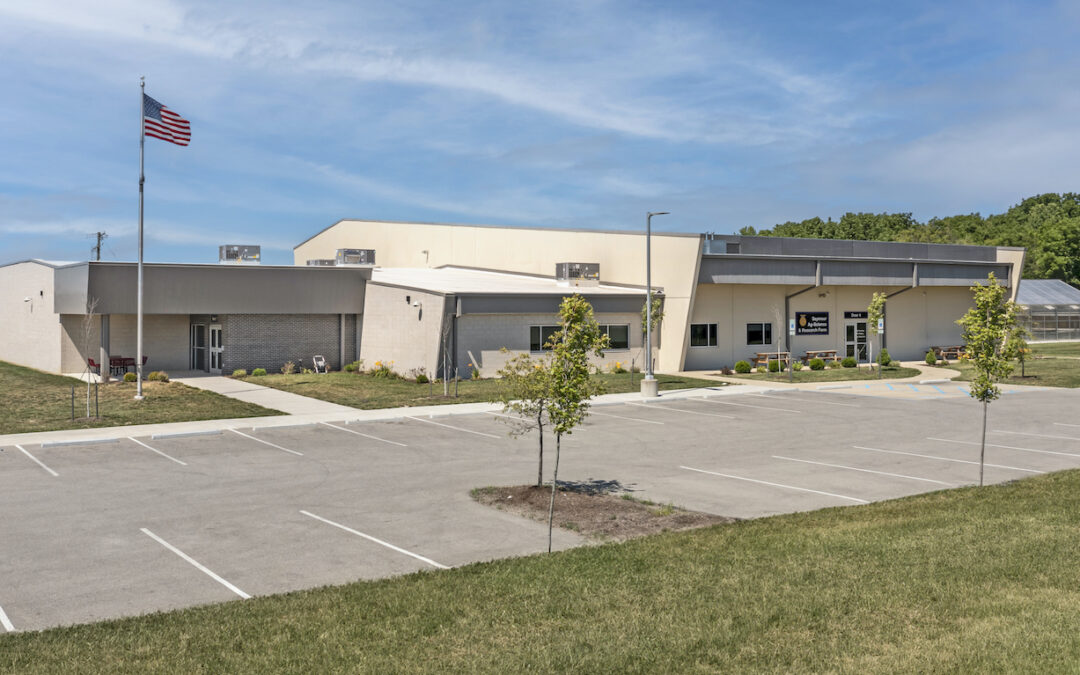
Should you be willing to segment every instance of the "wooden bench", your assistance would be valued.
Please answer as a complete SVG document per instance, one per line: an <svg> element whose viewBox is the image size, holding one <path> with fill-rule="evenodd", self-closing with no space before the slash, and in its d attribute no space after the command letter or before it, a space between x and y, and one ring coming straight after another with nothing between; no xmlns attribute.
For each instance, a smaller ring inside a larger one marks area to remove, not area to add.
<svg viewBox="0 0 1080 675"><path fill-rule="evenodd" d="M786 365L790 363L790 352L762 352L757 354L752 360L754 367L767 367L769 362L769 361L776 360L782 361Z"/></svg>
<svg viewBox="0 0 1080 675"><path fill-rule="evenodd" d="M966 350L966 345L957 345L953 346L931 346L929 350L933 351L939 360L958 359Z"/></svg>

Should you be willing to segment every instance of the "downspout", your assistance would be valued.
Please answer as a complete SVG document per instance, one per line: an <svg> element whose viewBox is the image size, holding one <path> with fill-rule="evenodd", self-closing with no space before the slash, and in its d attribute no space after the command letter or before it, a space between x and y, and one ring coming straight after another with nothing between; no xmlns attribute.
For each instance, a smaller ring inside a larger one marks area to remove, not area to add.
<svg viewBox="0 0 1080 675"><path fill-rule="evenodd" d="M882 308L882 318L884 322L887 318L887 309L888 305L887 300L918 287L918 264L916 261L913 266L911 286L902 289L893 293L886 295L886 302ZM887 348L887 339L888 331L881 333L881 344L883 349Z"/></svg>

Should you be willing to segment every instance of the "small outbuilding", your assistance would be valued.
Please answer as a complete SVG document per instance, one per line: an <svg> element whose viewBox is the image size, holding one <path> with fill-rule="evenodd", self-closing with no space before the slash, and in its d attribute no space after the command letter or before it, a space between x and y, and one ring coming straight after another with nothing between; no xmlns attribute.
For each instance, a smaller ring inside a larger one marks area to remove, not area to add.
<svg viewBox="0 0 1080 675"><path fill-rule="evenodd" d="M1022 324L1030 331L1032 341L1057 341L1080 340L1080 290L1061 280L1051 279L1025 279L1020 283L1016 301L1020 307Z"/></svg>

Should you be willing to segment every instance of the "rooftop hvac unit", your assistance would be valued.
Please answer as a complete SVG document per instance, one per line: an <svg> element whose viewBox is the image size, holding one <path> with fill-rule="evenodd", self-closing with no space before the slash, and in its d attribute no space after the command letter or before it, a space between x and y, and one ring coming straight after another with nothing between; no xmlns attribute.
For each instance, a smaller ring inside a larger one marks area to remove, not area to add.
<svg viewBox="0 0 1080 675"><path fill-rule="evenodd" d="M575 263L565 262L556 264L556 280L560 285L569 286L599 286L599 263Z"/></svg>
<svg viewBox="0 0 1080 675"><path fill-rule="evenodd" d="M334 259L309 259L305 262L307 266L335 266L336 262Z"/></svg>
<svg viewBox="0 0 1080 675"><path fill-rule="evenodd" d="M219 248L219 263L226 264L260 264L261 248L259 245L221 245Z"/></svg>
<svg viewBox="0 0 1080 675"><path fill-rule="evenodd" d="M373 266L375 263L375 250L371 249L338 249L336 253L336 265L366 265Z"/></svg>

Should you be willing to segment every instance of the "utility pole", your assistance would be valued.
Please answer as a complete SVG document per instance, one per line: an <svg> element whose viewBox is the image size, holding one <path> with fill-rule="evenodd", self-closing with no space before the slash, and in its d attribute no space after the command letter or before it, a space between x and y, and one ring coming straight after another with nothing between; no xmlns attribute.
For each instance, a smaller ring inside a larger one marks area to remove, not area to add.
<svg viewBox="0 0 1080 675"><path fill-rule="evenodd" d="M97 241L96 245L92 249L95 261L100 261L101 257L101 249L102 243L108 236L106 232L99 231L95 233Z"/></svg>

